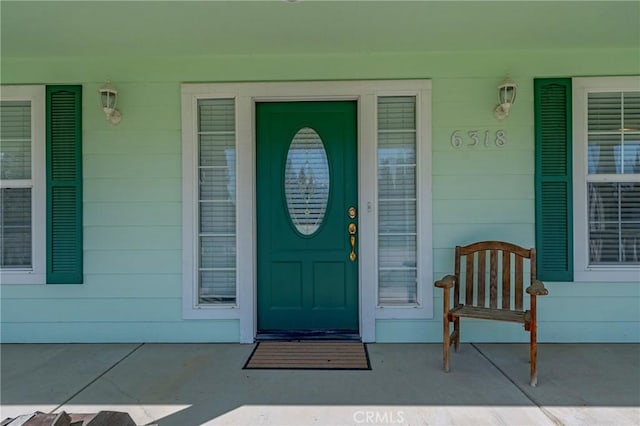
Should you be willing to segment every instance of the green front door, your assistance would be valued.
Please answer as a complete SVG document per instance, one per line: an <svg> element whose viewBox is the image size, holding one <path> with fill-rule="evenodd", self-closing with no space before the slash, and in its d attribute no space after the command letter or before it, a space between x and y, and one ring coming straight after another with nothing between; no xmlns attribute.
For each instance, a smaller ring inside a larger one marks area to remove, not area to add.
<svg viewBox="0 0 640 426"><path fill-rule="evenodd" d="M357 187L356 102L279 102L275 103L258 103L256 107L257 148L257 162L258 332L279 332L358 331L357 226Z"/></svg>

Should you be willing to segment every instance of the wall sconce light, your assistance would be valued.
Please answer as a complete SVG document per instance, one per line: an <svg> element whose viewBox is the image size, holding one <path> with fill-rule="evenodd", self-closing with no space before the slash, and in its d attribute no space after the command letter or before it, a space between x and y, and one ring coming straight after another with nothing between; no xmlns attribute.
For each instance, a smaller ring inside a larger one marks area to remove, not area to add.
<svg viewBox="0 0 640 426"><path fill-rule="evenodd" d="M515 100L517 87L517 84L507 76L503 82L498 86L499 98L499 104L495 109L494 113L494 117L499 120L503 120L509 115L509 111Z"/></svg>
<svg viewBox="0 0 640 426"><path fill-rule="evenodd" d="M104 112L108 121L115 125L119 123L122 119L121 114L116 108L118 92L111 84L108 80L99 90L101 98L101 104Z"/></svg>

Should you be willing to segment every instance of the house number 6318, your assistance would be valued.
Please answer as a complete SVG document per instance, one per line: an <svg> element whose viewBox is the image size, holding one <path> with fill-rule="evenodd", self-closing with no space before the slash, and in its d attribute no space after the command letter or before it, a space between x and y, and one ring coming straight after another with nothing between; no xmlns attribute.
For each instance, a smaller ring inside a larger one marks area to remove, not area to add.
<svg viewBox="0 0 640 426"><path fill-rule="evenodd" d="M506 144L506 134L504 130L498 130L492 135L490 131L486 129L482 134L481 131L475 130L468 131L465 138L460 130L455 130L451 135L451 144L454 148L473 147L483 146L488 147L492 144L496 146L501 147Z"/></svg>

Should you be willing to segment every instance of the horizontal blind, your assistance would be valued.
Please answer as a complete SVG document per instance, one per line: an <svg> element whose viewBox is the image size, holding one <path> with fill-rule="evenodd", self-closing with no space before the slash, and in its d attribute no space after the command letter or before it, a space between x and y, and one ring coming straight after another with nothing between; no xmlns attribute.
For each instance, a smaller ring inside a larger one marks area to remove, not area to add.
<svg viewBox="0 0 640 426"><path fill-rule="evenodd" d="M587 186L588 203L589 265L640 264L640 96L640 92L593 92L588 94L587 117L588 121Z"/></svg>
<svg viewBox="0 0 640 426"><path fill-rule="evenodd" d="M7 269L32 269L32 229L31 225L32 211L32 189L33 185L31 173L32 150L31 121L31 101L1 101L0 106L0 178L3 182L0 197L0 268Z"/></svg>
<svg viewBox="0 0 640 426"><path fill-rule="evenodd" d="M604 92L588 93L588 174L640 174L640 93Z"/></svg>
<svg viewBox="0 0 640 426"><path fill-rule="evenodd" d="M236 304L236 165L235 130L235 101L231 99L200 99L198 103L198 138L199 194L198 285L198 304Z"/></svg>
<svg viewBox="0 0 640 426"><path fill-rule="evenodd" d="M31 101L3 101L0 105L0 139L1 143L0 152L0 174L1 179L14 180L31 179Z"/></svg>
<svg viewBox="0 0 640 426"><path fill-rule="evenodd" d="M0 192L0 267L4 269L30 269L32 266L32 242L31 213L32 209L31 202L31 188L2 188Z"/></svg>
<svg viewBox="0 0 640 426"><path fill-rule="evenodd" d="M620 264L640 264L640 182L600 183L588 182L588 189L589 256L590 264L595 265Z"/></svg>
<svg viewBox="0 0 640 426"><path fill-rule="evenodd" d="M416 100L414 96L390 97L378 97L378 145L377 149L378 191L378 299L380 306L417 304L417 251L416 134Z"/></svg>

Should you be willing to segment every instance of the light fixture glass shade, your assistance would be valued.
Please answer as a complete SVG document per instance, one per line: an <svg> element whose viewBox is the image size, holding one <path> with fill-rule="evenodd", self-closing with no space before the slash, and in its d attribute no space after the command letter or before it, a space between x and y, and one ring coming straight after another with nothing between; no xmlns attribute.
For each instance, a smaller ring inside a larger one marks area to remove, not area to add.
<svg viewBox="0 0 640 426"><path fill-rule="evenodd" d="M113 93L108 91L104 91L102 92L101 93L101 100L103 108L103 109L111 111L115 107L115 103L116 99Z"/></svg>
<svg viewBox="0 0 640 426"><path fill-rule="evenodd" d="M111 84L108 80L107 83L100 88L99 91L101 99L101 104L107 120L108 120L113 124L117 124L121 121L121 116L120 112L116 109L118 92Z"/></svg>
<svg viewBox="0 0 640 426"><path fill-rule="evenodd" d="M512 80L508 76L498 87L499 104L494 111L494 115L496 119L501 120L505 119L508 115L511 107L515 101L517 88L517 84Z"/></svg>
<svg viewBox="0 0 640 426"><path fill-rule="evenodd" d="M504 103L512 104L514 104L513 103L515 99L515 87L511 86L505 86L500 88L500 97L499 95L500 104L506 104Z"/></svg>
<svg viewBox="0 0 640 426"><path fill-rule="evenodd" d="M516 99L516 89L518 86L514 81L507 77L498 87L498 93L500 105L505 104L512 104Z"/></svg>

